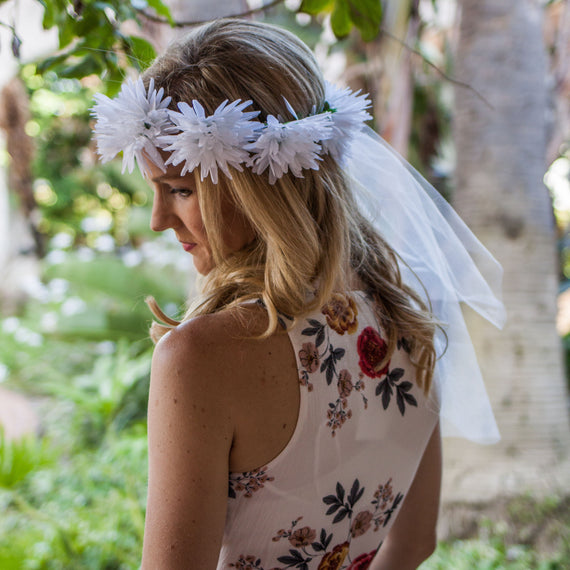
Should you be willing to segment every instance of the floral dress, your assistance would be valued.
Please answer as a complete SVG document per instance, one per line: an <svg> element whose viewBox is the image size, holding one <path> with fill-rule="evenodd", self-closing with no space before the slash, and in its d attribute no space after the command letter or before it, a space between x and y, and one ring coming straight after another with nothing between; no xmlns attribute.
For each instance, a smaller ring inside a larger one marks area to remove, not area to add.
<svg viewBox="0 0 570 570"><path fill-rule="evenodd" d="M297 358L301 396L298 422L289 443L275 459L253 471L229 474L228 506L225 533L217 569L263 570L288 569L313 570L365 570L396 518L410 486L426 445L438 419L437 403L417 386L405 339L400 339L397 350L385 367L378 371L376 366L386 354L387 346L374 314L371 300L362 292L335 293L323 308L298 321L288 333Z"/></svg>

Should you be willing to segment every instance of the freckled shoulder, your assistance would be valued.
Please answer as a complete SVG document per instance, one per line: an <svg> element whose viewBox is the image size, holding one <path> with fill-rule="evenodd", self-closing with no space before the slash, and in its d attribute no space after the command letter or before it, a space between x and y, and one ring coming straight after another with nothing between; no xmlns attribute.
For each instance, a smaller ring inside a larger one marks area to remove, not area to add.
<svg viewBox="0 0 570 570"><path fill-rule="evenodd" d="M263 342L251 337L261 334L267 325L267 317L263 308L256 306L247 306L196 317L184 322L164 336L157 345L153 357L153 371L170 371L172 376L180 377L194 384L202 378L209 378L220 387L231 389L237 377L248 368L247 363L256 358Z"/></svg>

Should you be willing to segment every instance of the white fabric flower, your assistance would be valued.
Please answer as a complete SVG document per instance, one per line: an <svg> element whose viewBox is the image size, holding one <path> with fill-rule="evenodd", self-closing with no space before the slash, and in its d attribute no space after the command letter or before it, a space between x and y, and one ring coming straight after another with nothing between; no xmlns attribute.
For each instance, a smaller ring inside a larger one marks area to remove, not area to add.
<svg viewBox="0 0 570 570"><path fill-rule="evenodd" d="M143 174L147 172L147 164L144 153L162 170L166 170L164 162L157 149L159 137L171 131L172 127L167 109L172 97L163 98L164 92L162 88L157 92L154 88L154 78L149 81L148 92L145 87L141 78L136 81L128 80L114 100L102 94L95 94L96 103L91 112L96 119L96 124L94 129L98 152L103 162L107 162L114 158L119 152L123 152L123 170L133 171L136 160Z"/></svg>
<svg viewBox="0 0 570 570"><path fill-rule="evenodd" d="M360 131L364 122L373 118L366 110L372 105L366 95L360 95L360 91L354 92L348 88L342 89L332 84L325 82L325 99L331 112L333 125L333 135L323 143L323 149L337 160L341 161L355 134Z"/></svg>
<svg viewBox="0 0 570 570"><path fill-rule="evenodd" d="M179 112L169 111L171 121L180 129L180 133L159 137L164 150L172 153L165 163L176 165L185 162L181 172L182 176L200 166L201 181L209 175L214 183L218 183L218 167L231 179L228 165L242 171L241 163L247 161L249 156L244 147L255 138L255 132L263 126L260 122L250 120L258 115L260 111L244 112L243 110L253 102L247 101L240 103L239 99L229 104L227 99L210 116L206 116L204 108L198 101L194 100L191 106L184 102L178 103Z"/></svg>
<svg viewBox="0 0 570 570"><path fill-rule="evenodd" d="M267 116L267 124L255 142L244 147L253 153L247 165L251 167L254 173L261 174L269 167L269 182L272 184L290 170L297 177L303 177L302 170L307 169L319 170L318 163L322 149L320 142L329 139L333 134L331 113L327 112L299 119L289 103L285 100L288 109L296 119L289 122L284 122L272 115Z"/></svg>

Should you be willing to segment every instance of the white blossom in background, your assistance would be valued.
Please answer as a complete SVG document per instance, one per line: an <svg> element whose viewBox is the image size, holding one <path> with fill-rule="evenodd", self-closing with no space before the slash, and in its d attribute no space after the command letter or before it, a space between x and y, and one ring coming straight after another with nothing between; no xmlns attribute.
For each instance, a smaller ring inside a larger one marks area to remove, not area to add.
<svg viewBox="0 0 570 570"><path fill-rule="evenodd" d="M14 339L21 344L25 344L32 347L37 347L42 346L43 342L43 336L25 327L20 326L14 333Z"/></svg>
<svg viewBox="0 0 570 570"><path fill-rule="evenodd" d="M84 312L87 310L87 304L81 298L77 297L70 297L64 301L60 308L61 312L64 316L70 316Z"/></svg>
<svg viewBox="0 0 570 570"><path fill-rule="evenodd" d="M89 216L82 219L80 225L82 230L87 233L96 232L108 232L112 228L113 222L112 216L109 212L105 211L100 211L97 215Z"/></svg>
<svg viewBox="0 0 570 570"><path fill-rule="evenodd" d="M40 326L42 330L47 333L54 333L57 329L58 321L58 317L57 313L51 311L42 315L40 322Z"/></svg>
<svg viewBox="0 0 570 570"><path fill-rule="evenodd" d="M61 278L54 278L47 284L47 288L49 295L49 301L53 302L58 303L62 302L65 298L68 292L70 287L70 283L66 280Z"/></svg>
<svg viewBox="0 0 570 570"><path fill-rule="evenodd" d="M321 113L288 122L284 122L270 114L267 118L267 124L256 141L246 146L252 154L247 164L256 174L260 174L269 168L269 182L272 184L290 170L297 177L302 177L302 169L318 170L319 166L320 154L322 148L318 141L324 141L332 136L333 131L330 113ZM286 106L293 117L298 117L289 103L285 100Z"/></svg>
<svg viewBox="0 0 570 570"><path fill-rule="evenodd" d="M115 247L115 240L110 234L104 234L97 237L95 241L94 246L97 251L106 253L114 251Z"/></svg>
<svg viewBox="0 0 570 570"><path fill-rule="evenodd" d="M36 275L27 275L22 281L20 285L23 292L28 296L43 303L48 302L50 297L49 290Z"/></svg>
<svg viewBox="0 0 570 570"><path fill-rule="evenodd" d="M45 262L49 265L55 265L63 263L67 258L67 253L61 250L51 250L45 257Z"/></svg>
<svg viewBox="0 0 570 570"><path fill-rule="evenodd" d="M16 317L8 317L2 321L2 328L3 332L10 334L15 332L20 326L20 320Z"/></svg>
<svg viewBox="0 0 570 570"><path fill-rule="evenodd" d="M122 253L121 257L123 264L127 267L134 267L139 265L143 262L143 257L141 253L137 250L132 249Z"/></svg>
<svg viewBox="0 0 570 570"><path fill-rule="evenodd" d="M50 244L51 248L56 249L66 249L70 247L73 243L73 237L69 233L65 232L59 232L50 240Z"/></svg>
<svg viewBox="0 0 570 570"><path fill-rule="evenodd" d="M96 119L94 133L97 144L97 150L103 162L107 162L115 157L119 152L123 152L123 171L132 172L136 161L143 174L148 172L147 160L144 154L165 172L165 165L158 149L158 138L162 135L171 132L172 125L169 118L167 109L172 97L163 98L164 92L162 88L157 92L154 87L154 79L150 80L148 90L145 89L142 79L138 78L136 82L129 79L122 87L117 97L111 99L102 94L95 94L96 105L92 108L92 114Z"/></svg>
<svg viewBox="0 0 570 570"><path fill-rule="evenodd" d="M90 247L82 246L76 250L75 254L78 260L82 262L88 262L92 261L95 257L95 253Z"/></svg>
<svg viewBox="0 0 570 570"><path fill-rule="evenodd" d="M253 139L255 131L262 127L262 123L250 120L258 116L259 111L244 112L245 108L251 105L251 100L242 103L239 99L228 104L227 100L220 104L212 115L206 116L204 107L194 99L191 106L184 102L177 103L180 112L170 111L169 115L172 122L180 129L179 133L160 137L159 141L164 150L172 153L165 163L175 165L184 163L181 173L182 176L200 166L201 181L209 175L214 183L218 183L218 167L231 179L228 165L242 171L241 164L249 158L248 154L243 146Z"/></svg>

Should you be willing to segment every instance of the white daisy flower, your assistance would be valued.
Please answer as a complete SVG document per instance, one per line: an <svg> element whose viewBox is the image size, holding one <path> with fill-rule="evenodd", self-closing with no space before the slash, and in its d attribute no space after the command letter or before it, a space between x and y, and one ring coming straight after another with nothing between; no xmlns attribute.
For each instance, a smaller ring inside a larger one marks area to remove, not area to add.
<svg viewBox="0 0 570 570"><path fill-rule="evenodd" d="M171 131L172 127L167 109L172 97L163 98L164 92L162 88L157 92L154 88L154 79L150 80L147 92L140 77L136 82L130 80L125 83L117 97L112 99L102 94L95 94L96 103L91 112L96 119L96 124L94 129L98 152L103 162L107 162L114 158L119 152L123 151L123 171L133 172L135 160L144 175L147 171L147 165L144 153L160 168L165 171L165 164L157 149L159 137Z"/></svg>
<svg viewBox="0 0 570 570"><path fill-rule="evenodd" d="M211 116L206 116L204 108L198 101L194 100L191 106L184 102L178 103L179 112L169 111L171 121L180 129L180 133L159 137L164 150L172 153L165 164L177 165L184 162L184 166L181 172L182 176L200 166L201 181L209 175L214 183L218 183L218 167L231 179L231 174L227 166L231 166L242 172L241 163L247 161L249 156L244 147L255 138L255 134L263 125L257 121L252 121L260 111L244 112L243 110L253 102L237 100L229 104L227 99L220 105Z"/></svg>
<svg viewBox="0 0 570 570"><path fill-rule="evenodd" d="M297 177L301 178L303 169L319 170L318 160L322 160L319 155L322 149L319 142L329 139L333 133L331 114L327 112L299 119L289 103L285 100L286 106L296 120L288 122L284 122L272 115L267 116L267 124L262 130L256 141L244 147L253 153L247 164L257 174L261 174L269 167L269 182L272 184L290 170Z"/></svg>
<svg viewBox="0 0 570 570"><path fill-rule="evenodd" d="M364 122L371 119L373 117L365 110L372 105L366 94L360 96L360 91L354 92L348 88L342 89L332 84L325 82L325 98L331 112L333 125L333 133L332 137L323 142L323 149L331 154L336 161L341 161L345 151L349 145L354 135L359 132Z"/></svg>

